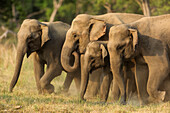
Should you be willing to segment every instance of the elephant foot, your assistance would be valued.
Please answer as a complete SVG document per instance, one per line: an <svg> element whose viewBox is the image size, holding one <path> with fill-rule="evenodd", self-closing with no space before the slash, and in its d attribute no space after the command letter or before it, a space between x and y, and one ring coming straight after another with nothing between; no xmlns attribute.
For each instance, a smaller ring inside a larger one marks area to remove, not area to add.
<svg viewBox="0 0 170 113"><path fill-rule="evenodd" d="M158 92L159 94L159 98L160 96L159 100L163 101L165 99L166 91L160 91Z"/></svg>
<svg viewBox="0 0 170 113"><path fill-rule="evenodd" d="M113 102L115 102L119 101L119 97L117 96L113 97L112 98Z"/></svg>
<svg viewBox="0 0 170 113"><path fill-rule="evenodd" d="M126 105L126 101L122 101L124 100L120 101L121 106L122 105Z"/></svg>
<svg viewBox="0 0 170 113"><path fill-rule="evenodd" d="M148 99L139 99L140 105L141 106L143 106L149 104L149 103ZM147 97L146 96L146 98L147 98Z"/></svg>
<svg viewBox="0 0 170 113"><path fill-rule="evenodd" d="M68 93L69 89L64 87L65 86L63 86L59 88L58 91L60 93Z"/></svg>
<svg viewBox="0 0 170 113"><path fill-rule="evenodd" d="M104 102L104 103L108 100L106 99L107 97L103 95L102 95L100 95L100 102Z"/></svg>
<svg viewBox="0 0 170 113"><path fill-rule="evenodd" d="M80 97L79 99L78 99L80 103L82 103L86 102L86 99Z"/></svg>
<svg viewBox="0 0 170 113"><path fill-rule="evenodd" d="M69 90L69 88L63 87L62 86L61 92L67 93Z"/></svg>
<svg viewBox="0 0 170 113"><path fill-rule="evenodd" d="M121 105L126 105L126 99L123 97L121 97L120 102Z"/></svg>
<svg viewBox="0 0 170 113"><path fill-rule="evenodd" d="M80 96L80 100L82 101L86 101L86 99L82 96Z"/></svg>
<svg viewBox="0 0 170 113"><path fill-rule="evenodd" d="M39 89L38 92L38 94L42 94L42 90Z"/></svg>
<svg viewBox="0 0 170 113"><path fill-rule="evenodd" d="M150 96L148 99L149 103L156 103L164 101L166 93L166 91L159 91L156 93L158 94L153 97ZM154 97L155 97L155 98L154 99Z"/></svg>
<svg viewBox="0 0 170 113"><path fill-rule="evenodd" d="M12 93L12 89L10 87L9 92L10 93Z"/></svg>
<svg viewBox="0 0 170 113"><path fill-rule="evenodd" d="M106 103L106 100L104 99L100 99L100 103L102 104Z"/></svg>
<svg viewBox="0 0 170 113"><path fill-rule="evenodd" d="M50 94L54 92L54 86L51 84L47 85L43 90L43 94Z"/></svg>

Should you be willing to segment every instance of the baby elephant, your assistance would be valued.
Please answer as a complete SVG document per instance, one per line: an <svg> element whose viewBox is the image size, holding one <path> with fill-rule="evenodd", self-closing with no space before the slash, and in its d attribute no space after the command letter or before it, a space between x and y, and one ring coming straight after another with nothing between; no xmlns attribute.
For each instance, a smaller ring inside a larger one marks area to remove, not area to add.
<svg viewBox="0 0 170 113"><path fill-rule="evenodd" d="M89 77L89 73L90 73L94 70L99 68L104 67L103 70L103 78L100 90L100 97L102 101L106 101L108 96L110 85L110 84L112 80L111 72L110 71L109 64L106 63L109 63L108 53L105 47L107 46L107 41L95 41L91 42L87 45L86 50L84 57L84 63L81 77L85 78L82 80L83 84L81 90L81 99L84 99L84 95L86 91Z"/></svg>
<svg viewBox="0 0 170 113"><path fill-rule="evenodd" d="M92 41L87 45L84 58L84 63L82 72L82 76L84 78L82 82L83 82L83 86L80 87L82 87L81 92L81 99L84 99L84 95L86 91L87 86L89 77L89 73L90 73L96 69L101 68L103 68L103 73L101 75L103 76L101 82L100 93L100 97L101 101L107 101L108 96L111 82L113 78L112 74L110 70L110 61L108 52L107 47L107 45L108 41ZM119 98L119 89L117 84L114 84L117 82L113 82L113 88L112 95L114 96L114 100L118 100ZM132 72L127 69L128 68L124 68L127 73L125 75L130 72ZM134 78L133 79L129 79L133 81L133 87L135 83ZM132 89L126 88L132 91ZM126 75L125 78L127 78ZM133 67L132 65L131 67ZM130 75L129 73L128 75Z"/></svg>

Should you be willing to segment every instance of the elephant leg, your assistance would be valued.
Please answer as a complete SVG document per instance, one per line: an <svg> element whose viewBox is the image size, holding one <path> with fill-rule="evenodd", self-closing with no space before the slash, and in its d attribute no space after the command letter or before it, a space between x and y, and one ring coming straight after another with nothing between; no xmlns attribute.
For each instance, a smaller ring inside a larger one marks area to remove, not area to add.
<svg viewBox="0 0 170 113"><path fill-rule="evenodd" d="M138 64L138 62L136 62L135 69L136 70L135 74L136 88L137 86L138 97L140 101L140 104L143 105L147 103L148 94L146 89L148 77L149 71L148 73L148 68L146 64Z"/></svg>
<svg viewBox="0 0 170 113"><path fill-rule="evenodd" d="M40 80L44 73L44 63L41 61L40 60L37 54L34 54L34 73L37 87L38 93L41 94L42 92L40 82Z"/></svg>
<svg viewBox="0 0 170 113"><path fill-rule="evenodd" d="M49 94L54 92L54 87L51 83L50 85L51 82L56 76L61 74L62 70L62 68L61 67L57 67L56 64L49 64L51 65L47 66L47 69L45 73L40 80L40 84L43 91L43 93L49 93Z"/></svg>
<svg viewBox="0 0 170 113"><path fill-rule="evenodd" d="M159 90L164 91L166 91L166 95L164 100L165 102L170 101L170 75L169 73L168 77L166 77L164 81L162 83L159 88Z"/></svg>
<svg viewBox="0 0 170 113"><path fill-rule="evenodd" d="M164 91L158 91L158 89L163 80L168 76L169 72L169 59L166 57L169 56L165 53L161 56L155 56L151 58L152 57L144 57L147 63L148 63L149 71L149 75L147 85L147 89L149 96L149 102L159 102L164 100L166 92Z"/></svg>
<svg viewBox="0 0 170 113"><path fill-rule="evenodd" d="M136 90L135 78L133 77L131 77L127 79L127 87L126 91L127 95L127 98L131 98L132 94L133 93L138 90Z"/></svg>
<svg viewBox="0 0 170 113"><path fill-rule="evenodd" d="M103 73L106 74L104 76L101 84L100 91L100 97L101 101L106 102L107 100L110 88L111 82L113 78L111 77L113 77L110 71L110 69L108 73L108 71Z"/></svg>
<svg viewBox="0 0 170 113"><path fill-rule="evenodd" d="M120 96L120 91L118 86L114 78L113 77L112 86L112 90L111 94L114 102L118 101Z"/></svg>
<svg viewBox="0 0 170 113"><path fill-rule="evenodd" d="M76 73L73 74L75 75L73 79L74 79L75 84L78 92L80 91L81 79L81 70L79 68L76 72Z"/></svg>
<svg viewBox="0 0 170 113"><path fill-rule="evenodd" d="M68 91L73 80L74 79L75 84L78 91L80 90L81 78L81 74L79 69L78 71L74 72L68 72L65 80L63 86L64 92L68 92Z"/></svg>
<svg viewBox="0 0 170 113"><path fill-rule="evenodd" d="M126 62L126 70L124 71L126 74L125 73L126 77L126 85L127 83L126 87L127 85L126 89L127 99L131 97L129 96L131 96L133 92L138 91L136 90L135 77L135 67L134 63L130 61L131 62Z"/></svg>
<svg viewBox="0 0 170 113"><path fill-rule="evenodd" d="M97 69L93 71L92 72L89 77L89 82L87 87L86 96L89 97L94 97L98 94L100 87L100 82L102 70L100 67L99 69Z"/></svg>
<svg viewBox="0 0 170 113"><path fill-rule="evenodd" d="M68 92L69 89L71 84L74 77L69 74L71 73L67 73L63 86L63 90L64 92Z"/></svg>

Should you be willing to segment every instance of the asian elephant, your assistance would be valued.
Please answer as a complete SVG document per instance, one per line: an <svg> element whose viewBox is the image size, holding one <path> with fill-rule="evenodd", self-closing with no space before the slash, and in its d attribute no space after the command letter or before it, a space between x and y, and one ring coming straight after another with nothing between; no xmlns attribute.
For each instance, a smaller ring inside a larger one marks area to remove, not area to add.
<svg viewBox="0 0 170 113"><path fill-rule="evenodd" d="M102 67L103 69L103 74L102 72L103 77L100 89L100 97L102 101L106 102L108 97L109 92L111 83L113 78L112 74L110 70L110 61L108 52L107 47L108 41L93 41L89 42L86 48L84 56L84 64L82 68L84 70L80 71L83 73L81 75L87 78L83 81L80 82L85 82L85 92L87 87L88 82L89 74L90 73L96 69ZM131 75L134 73L134 69L133 72L129 69L133 69L131 68L135 66L130 63L131 62L126 62L126 66L124 66L124 72L126 73L124 77L126 80L126 82L128 78L128 82L129 82L127 86L128 91L127 92L128 94L133 92L136 91L134 75ZM114 81L112 87L113 92L111 94L113 97L114 101L117 101L119 98L119 89L117 88L117 84L115 84L116 82ZM133 90L132 88L133 86ZM81 98L83 98L82 96ZM127 67L129 68L126 68ZM86 80L88 81L85 81Z"/></svg>
<svg viewBox="0 0 170 113"><path fill-rule="evenodd" d="M54 92L54 86L50 83L56 76L60 75L63 70L64 70L61 64L60 57L62 47L65 40L66 33L70 27L71 26L67 24L59 21L50 23L48 22L39 22L38 20L32 19L25 19L22 24L17 35L18 39L17 50L16 63L15 70L10 86L10 91L11 93L18 80L20 73L24 56L27 54L27 59L30 55L30 54L34 52L34 71L37 88L39 93L50 93ZM73 72L68 72L63 86L66 91L68 90L71 83L74 77L74 79L77 87L79 90L80 82L80 69L78 69ZM78 58L79 58L78 54L76 52L72 54ZM77 64L72 67L78 67L78 62ZM47 66L46 70L44 70L45 68L45 63ZM74 59L72 58L73 59L69 61L73 61Z"/></svg>
<svg viewBox="0 0 170 113"><path fill-rule="evenodd" d="M133 60L135 64L135 76L138 93L139 99L141 100L141 104L143 104L153 102L159 102L164 100L170 90L170 86L167 86L166 90L160 91L162 90L158 90L164 82L165 78L169 78L170 62L169 63L170 57L170 21L170 15L168 14L166 15L149 17L145 17L132 23L115 26L111 27L109 34L108 51L109 51L110 59L111 70L116 81L120 89L121 93L122 102L126 102L126 91L125 93L126 88L123 77L123 68L124 62L129 60Z"/></svg>
<svg viewBox="0 0 170 113"><path fill-rule="evenodd" d="M128 23L133 22L145 16L136 14L118 13L107 13L109 14L100 15L94 16L96 15L81 14L76 17L72 22L71 27L68 31L66 35L66 39L63 46L61 54L61 61L63 68L69 72L75 71L74 70L77 68L73 68L69 63L71 57L70 57L72 53L73 52L78 50L81 55L80 59L81 63L81 69L83 64L84 64L82 58L83 60L85 49L87 45L90 41L99 40L103 40L101 41L108 40L108 36L109 32L111 26L119 24ZM91 77L99 80L100 74L101 73L95 73L97 74L93 76L93 72L89 79L91 80ZM82 91L85 87L84 86L86 85L82 84L80 85L84 87L81 87L81 90L82 89L80 93L84 95ZM75 62L79 63L77 59L75 57ZM81 80L84 80L84 77L81 77ZM91 86L89 82L89 85L91 88L92 84ZM93 87L92 89L98 89ZM98 81L98 85L99 87L99 83Z"/></svg>

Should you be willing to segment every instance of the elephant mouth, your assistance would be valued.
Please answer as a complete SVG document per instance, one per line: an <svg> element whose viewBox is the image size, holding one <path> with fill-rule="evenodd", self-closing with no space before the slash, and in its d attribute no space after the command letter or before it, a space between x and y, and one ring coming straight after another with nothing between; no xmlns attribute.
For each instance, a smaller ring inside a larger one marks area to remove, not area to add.
<svg viewBox="0 0 170 113"><path fill-rule="evenodd" d="M77 40L74 47L75 47L72 53L75 51L78 53L80 53L79 48L79 40Z"/></svg>
<svg viewBox="0 0 170 113"><path fill-rule="evenodd" d="M92 60L92 61L89 67L91 67L89 71L91 73L95 70L96 70L100 68L106 67L106 64L104 63L96 63L96 60Z"/></svg>

